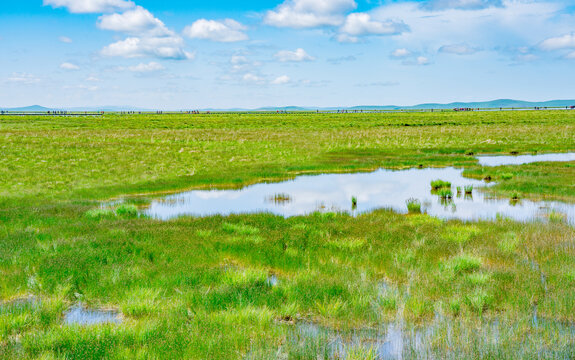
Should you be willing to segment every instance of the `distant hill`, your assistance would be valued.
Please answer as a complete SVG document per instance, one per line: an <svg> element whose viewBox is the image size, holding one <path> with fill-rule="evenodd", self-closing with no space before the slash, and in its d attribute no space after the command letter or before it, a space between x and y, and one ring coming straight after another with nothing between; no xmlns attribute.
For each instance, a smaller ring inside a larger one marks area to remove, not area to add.
<svg viewBox="0 0 575 360"><path fill-rule="evenodd" d="M130 111L155 111L148 109L143 109L130 106L105 106L97 107L93 106L87 107L80 107L58 108L50 108L37 105L22 107L12 108L6 108L0 107L0 110L6 111L19 112L36 112L59 111L76 111L81 112L86 111L90 112L101 111L111 112Z"/></svg>
<svg viewBox="0 0 575 360"><path fill-rule="evenodd" d="M463 102L441 103L427 103L410 106L390 105L367 105L348 107L300 107L296 106L278 107L264 107L250 110L252 111L309 111L318 110L322 111L345 110L351 111L360 110L378 110L382 111L389 110L410 110L433 109L473 108L522 108L545 107L563 107L575 105L575 100L555 100L540 102L532 102L508 99L500 99L496 100L479 102ZM233 109L236 111L250 111L247 109ZM227 111L223 109L219 111Z"/></svg>
<svg viewBox="0 0 575 360"><path fill-rule="evenodd" d="M500 99L496 100L479 102L426 103L411 106L389 105L366 105L350 107L305 107L295 106L273 107L263 107L255 109L230 108L226 109L200 109L204 111L265 111L269 112L282 111L294 112L301 111L313 111L318 110L323 111L346 110L350 111L361 110L411 110L434 109L473 108L522 108L545 107L558 107L575 106L575 100L555 100L540 102L532 102L509 99ZM60 108L49 108L37 105L17 108L4 108L0 107L0 110L9 111L25 112L68 111L104 111L109 112L132 111L138 111L147 112L156 110L139 108L130 106L104 106L98 107L94 106L82 107Z"/></svg>
<svg viewBox="0 0 575 360"><path fill-rule="evenodd" d="M38 105L33 105L31 106L15 108L0 108L0 110L8 111L23 112L43 112L50 111L53 109L48 108Z"/></svg>

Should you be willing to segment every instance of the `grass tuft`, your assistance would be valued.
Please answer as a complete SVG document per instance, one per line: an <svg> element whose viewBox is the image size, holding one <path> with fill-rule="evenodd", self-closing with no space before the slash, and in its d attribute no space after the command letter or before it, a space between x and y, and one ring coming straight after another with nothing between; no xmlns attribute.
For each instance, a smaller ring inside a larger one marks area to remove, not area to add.
<svg viewBox="0 0 575 360"><path fill-rule="evenodd" d="M135 205L131 204L120 204L116 209L116 215L120 217L127 218L133 218L138 217L138 209Z"/></svg>
<svg viewBox="0 0 575 360"><path fill-rule="evenodd" d="M452 184L451 183L451 182L441 180L437 179L439 180L435 180L431 181L431 186L432 190L439 190L444 188L448 188L450 189Z"/></svg>
<svg viewBox="0 0 575 360"><path fill-rule="evenodd" d="M414 214L422 213L421 212L421 202L417 199L413 198L409 198L411 199L406 200L406 205L409 213Z"/></svg>

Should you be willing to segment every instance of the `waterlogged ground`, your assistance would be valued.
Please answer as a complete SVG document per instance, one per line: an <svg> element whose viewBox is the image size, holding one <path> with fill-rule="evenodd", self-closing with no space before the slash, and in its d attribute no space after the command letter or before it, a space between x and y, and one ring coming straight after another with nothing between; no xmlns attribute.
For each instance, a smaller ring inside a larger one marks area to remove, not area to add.
<svg viewBox="0 0 575 360"><path fill-rule="evenodd" d="M575 151L575 112L540 112L380 114L263 114L104 116L100 118L4 118L0 126L0 315L0 358L5 359L178 359L476 359L575 359L575 230L566 217L552 211L540 222L535 211L517 221L510 219L528 203L574 201L575 162L530 162L523 154ZM258 213L161 218L139 216L137 206L146 204L136 194L214 187L248 189L279 184L283 187L245 199L253 209L264 207L293 211L293 215ZM490 206L486 196L494 196L512 213L489 220L462 220L456 215ZM419 179L439 169L438 179L451 172L454 199L443 203L431 192L428 179ZM404 196L418 197L429 214L407 214L402 191L407 173L421 182ZM482 166L473 154L513 154L520 165ZM488 187L473 190L473 200L457 196L456 186L484 184L486 176L492 180ZM261 184L261 179L286 179L302 173L358 172L364 173L304 176L287 183ZM321 211L299 215L293 206L322 206ZM126 196L126 200L101 209L101 200ZM305 193L299 185L290 193L285 186L309 180ZM326 195L316 203L308 200L308 193ZM517 192L520 198L513 208L508 200ZM312 184L325 176L331 184ZM351 196L357 197L357 209L352 209Z"/></svg>

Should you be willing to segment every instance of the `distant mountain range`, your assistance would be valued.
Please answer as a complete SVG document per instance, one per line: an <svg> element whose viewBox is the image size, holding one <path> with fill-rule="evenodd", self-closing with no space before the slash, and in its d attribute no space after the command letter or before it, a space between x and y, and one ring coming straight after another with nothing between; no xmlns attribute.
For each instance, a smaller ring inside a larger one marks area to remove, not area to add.
<svg viewBox="0 0 575 360"><path fill-rule="evenodd" d="M311 111L318 110L322 111L345 110L351 111L358 110L411 110L434 109L473 108L522 108L545 107L563 107L575 105L575 100L555 100L540 102L532 102L508 99L499 99L495 100L482 102L466 102L440 103L427 103L410 106L383 105L344 107L301 107L297 106L275 107L263 107L255 109L244 109L240 108L228 109L199 109L202 111L287 111L291 112L300 111ZM37 105L14 108L4 108L0 107L2 111L28 112L67 111L104 111L108 112L131 111L140 111L144 112L156 110L145 109L129 106L74 107L68 108L49 108Z"/></svg>

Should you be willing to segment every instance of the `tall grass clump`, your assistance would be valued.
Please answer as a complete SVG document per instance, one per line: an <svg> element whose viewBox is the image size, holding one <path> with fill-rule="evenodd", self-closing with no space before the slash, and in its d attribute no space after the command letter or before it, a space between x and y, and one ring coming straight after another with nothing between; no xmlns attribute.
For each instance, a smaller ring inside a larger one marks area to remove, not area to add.
<svg viewBox="0 0 575 360"><path fill-rule="evenodd" d="M464 191L466 195L471 195L473 191L473 185L468 185L464 187Z"/></svg>
<svg viewBox="0 0 575 360"><path fill-rule="evenodd" d="M437 179L439 180L435 180L431 181L431 186L432 190L437 190L445 188L451 188L451 182L441 180Z"/></svg>
<svg viewBox="0 0 575 360"><path fill-rule="evenodd" d="M409 198L411 199L406 200L406 205L409 213L421 213L421 202L417 199L413 198Z"/></svg>
<svg viewBox="0 0 575 360"><path fill-rule="evenodd" d="M138 217L138 209L135 205L129 204L122 204L116 208L116 215L120 217L129 218L133 218Z"/></svg>
<svg viewBox="0 0 575 360"><path fill-rule="evenodd" d="M453 195L452 191L448 188L440 188L437 193L441 199L450 199L454 196Z"/></svg>

